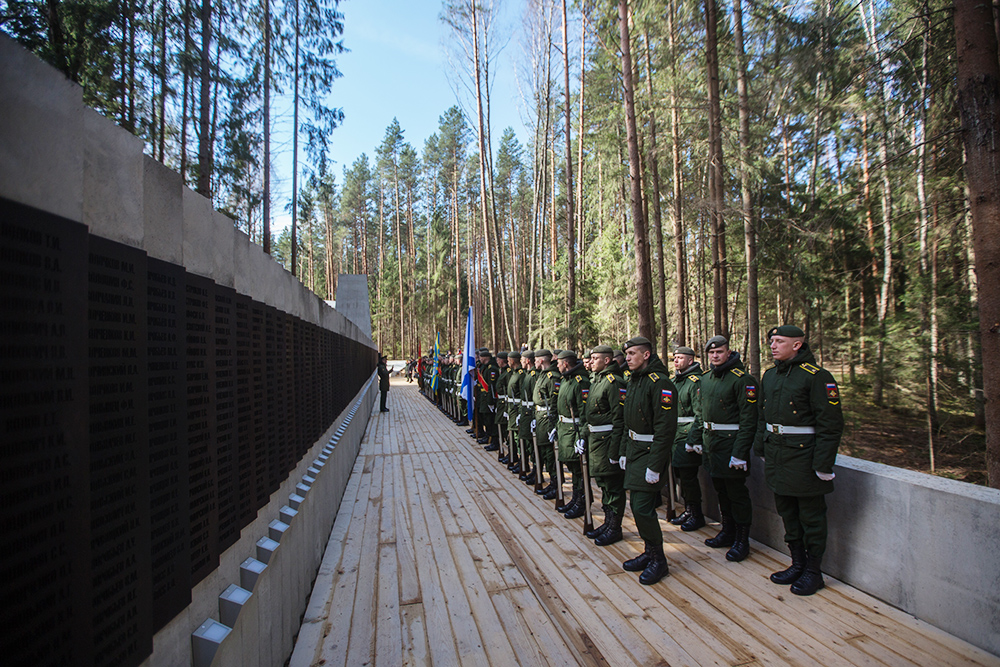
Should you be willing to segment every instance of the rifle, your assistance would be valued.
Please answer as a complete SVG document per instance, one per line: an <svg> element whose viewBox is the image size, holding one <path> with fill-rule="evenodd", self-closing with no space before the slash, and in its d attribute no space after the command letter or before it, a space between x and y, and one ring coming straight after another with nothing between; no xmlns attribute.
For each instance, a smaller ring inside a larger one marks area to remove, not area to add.
<svg viewBox="0 0 1000 667"><path fill-rule="evenodd" d="M534 491L539 491L543 488L542 481L542 464L540 456L540 450L537 439L537 428L538 424L537 419L537 410L535 410L535 414L536 432L532 434L532 439L534 451L535 463L535 476Z"/></svg>
<svg viewBox="0 0 1000 667"><path fill-rule="evenodd" d="M584 534L593 530L593 521L591 505L593 500L592 495L592 490L590 484L588 452L587 444L585 441L584 450L580 455L581 465L581 473L583 477L585 512L585 518L583 530ZM579 427L571 404L570 406L571 418L573 419L574 437L574 444L580 440L579 433Z"/></svg>
<svg viewBox="0 0 1000 667"><path fill-rule="evenodd" d="M554 451L555 471L555 482L557 491L557 495L555 501L555 509L559 511L565 504L563 490L563 484L562 463L559 458L558 439L558 434L552 443ZM550 402L551 397L546 397L546 406L547 414L551 415ZM557 424L554 428L557 429Z"/></svg>
<svg viewBox="0 0 1000 667"><path fill-rule="evenodd" d="M675 480L672 465L668 463L668 483L669 487L668 502L668 507L666 511L666 518L668 521L676 518L676 495Z"/></svg>

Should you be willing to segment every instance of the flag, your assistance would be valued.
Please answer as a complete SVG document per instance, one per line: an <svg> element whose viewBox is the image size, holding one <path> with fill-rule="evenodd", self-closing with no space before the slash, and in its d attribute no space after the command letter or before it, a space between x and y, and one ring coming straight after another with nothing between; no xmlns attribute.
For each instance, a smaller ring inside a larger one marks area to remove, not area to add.
<svg viewBox="0 0 1000 667"><path fill-rule="evenodd" d="M438 331L434 347L434 360L432 368L431 381L431 391L436 393L438 386L440 370L439 372L440 340L440 334Z"/></svg>
<svg viewBox="0 0 1000 667"><path fill-rule="evenodd" d="M473 330L473 315L471 305L468 314L464 346L463 359L461 371L461 384L460 395L467 400L467 414L469 422L473 421L474 408L473 375L475 371L475 352Z"/></svg>

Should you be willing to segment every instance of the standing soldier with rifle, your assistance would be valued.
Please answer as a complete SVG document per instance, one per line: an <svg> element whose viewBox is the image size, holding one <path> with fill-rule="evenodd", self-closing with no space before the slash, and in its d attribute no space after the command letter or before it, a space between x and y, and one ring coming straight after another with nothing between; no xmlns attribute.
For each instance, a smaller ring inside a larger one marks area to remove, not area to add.
<svg viewBox="0 0 1000 667"><path fill-rule="evenodd" d="M511 370L506 392L509 416L507 454L500 462L507 465L509 470L513 470L518 463L517 453L521 402L520 397L524 374L524 370L521 366L521 354L517 351L510 351L508 355L508 361Z"/></svg>
<svg viewBox="0 0 1000 667"><path fill-rule="evenodd" d="M555 472L556 460L553 442L554 438L550 438L550 434L554 434L557 422L556 403L556 385L560 377L558 368L552 357L551 351L543 348L535 351L536 367L539 371L533 391L533 401L535 405L535 438L543 466L549 472L549 484L543 488L536 488L536 493L543 496L545 500L553 500L557 493ZM539 482L542 482L541 470L539 472Z"/></svg>
<svg viewBox="0 0 1000 667"><path fill-rule="evenodd" d="M506 443L507 437L508 410L506 392L506 387L509 376L509 371L506 350L497 353L497 359L500 370L496 384L497 400L495 416L498 428L498 440L483 448L487 451L498 451L498 459L502 457L501 443Z"/></svg>
<svg viewBox="0 0 1000 667"><path fill-rule="evenodd" d="M534 353L531 349L522 352L522 365L525 369L525 373L521 388L521 405L519 429L521 468L518 478L523 481L528 480L532 473L533 446L535 414L533 399L533 390L537 373L534 363Z"/></svg>
<svg viewBox="0 0 1000 667"><path fill-rule="evenodd" d="M661 496L677 428L676 388L669 378L666 368L655 353L649 340L641 336L630 339L623 345L630 373L624 407L624 450L619 460L620 467L625 470L624 486L630 493L630 504L637 529L645 544L644 553L623 563L623 569L632 572L641 571L639 582L651 586L668 574L668 564L663 551L662 532L656 510L658 500Z"/></svg>
<svg viewBox="0 0 1000 667"><path fill-rule="evenodd" d="M728 341L724 336L718 335L708 341L705 348L711 370L701 375L700 388L701 410L703 429L700 442L697 433L690 433L687 442L692 445L703 444L705 466L718 496L722 523L721 531L714 537L706 539L704 544L714 548L731 547L726 554L727 561L740 562L749 555L749 535L752 518L752 505L746 480L749 475L750 451L757 431L758 409L758 384L755 378L747 373L738 353L730 350Z"/></svg>
<svg viewBox="0 0 1000 667"><path fill-rule="evenodd" d="M480 422L480 430L485 434L477 441L483 445L495 444L498 438L495 420L496 403L497 403L496 383L501 371L489 349L484 347L478 350L477 354L480 364L477 380L481 390L479 403L475 405L476 413Z"/></svg>
<svg viewBox="0 0 1000 667"><path fill-rule="evenodd" d="M581 456L585 451L585 443L586 403L590 387L588 376L583 364L572 350L564 350L559 354L558 365L561 375L557 401L558 422L557 433L559 460L565 463L571 474L573 493L570 502L559 509L567 519L579 518L587 512L584 487L590 481L584 479L581 466Z"/></svg>
<svg viewBox="0 0 1000 667"><path fill-rule="evenodd" d="M695 351L689 347L678 347L674 353L674 374L673 381L678 390L678 426L674 444L672 464L685 504L685 512L670 521L671 524L680 526L683 531L690 532L706 526L702 508L702 494L698 476L702 458L701 432L702 426L699 390L702 368L695 358ZM700 444L694 445L688 443L689 436Z"/></svg>
<svg viewBox="0 0 1000 667"><path fill-rule="evenodd" d="M600 345L592 349L591 366L594 377L587 403L587 414L590 473L596 480L602 491L602 503L605 516L604 524L589 533L585 533L586 537L594 539L597 546L606 546L622 540L621 523L625 506L624 475L619 465L621 455L619 451L624 425L623 413L625 392L625 385L618 366L613 360L613 350L610 346Z"/></svg>
<svg viewBox="0 0 1000 667"><path fill-rule="evenodd" d="M844 425L838 385L830 372L815 365L815 357L804 340L804 332L795 325L785 325L769 331L770 347L775 366L764 373L762 380L761 415L756 434L755 449L764 459L765 481L774 494L776 510L782 518L792 560L791 567L770 576L772 582L784 585L791 584L791 593L798 595L811 595L825 586L820 569L827 542L827 524L825 494L833 492L833 468Z"/></svg>

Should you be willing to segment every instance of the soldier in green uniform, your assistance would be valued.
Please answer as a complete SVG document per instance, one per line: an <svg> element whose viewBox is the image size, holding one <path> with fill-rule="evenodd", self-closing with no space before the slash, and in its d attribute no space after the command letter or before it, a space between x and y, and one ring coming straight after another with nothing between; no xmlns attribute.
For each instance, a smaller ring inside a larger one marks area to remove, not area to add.
<svg viewBox="0 0 1000 667"><path fill-rule="evenodd" d="M477 441L485 445L495 444L498 439L497 428L495 421L496 403L496 383L500 374L500 369L489 349L484 347L477 351L480 364L478 377L473 379L481 387L480 400L476 408L480 424L485 435Z"/></svg>
<svg viewBox="0 0 1000 667"><path fill-rule="evenodd" d="M605 515L604 523L584 535L594 539L597 546L606 546L622 540L621 524L625 506L624 475L619 464L621 443L624 426L624 410L625 385L618 366L613 360L613 348L600 344L591 352L591 366L594 377L587 401L588 447L588 458L590 474L595 478L602 492L603 508Z"/></svg>
<svg viewBox="0 0 1000 667"><path fill-rule="evenodd" d="M537 373L534 362L534 351L526 350L521 352L522 358L522 366L525 372L521 387L521 396L519 431L518 436L521 448L518 452L522 458L520 468L512 472L517 473L522 481L528 480L531 475L533 466L533 426L535 419L533 397L533 390Z"/></svg>
<svg viewBox="0 0 1000 667"><path fill-rule="evenodd" d="M564 350L559 354L557 362L561 375L557 391L557 412L558 416L557 437L559 461L565 463L571 474L573 491L570 502L558 510L568 519L578 518L586 513L584 487L587 481L583 479L579 455L584 454L587 430L586 423L586 404L590 386L588 374L575 352L571 350Z"/></svg>
<svg viewBox="0 0 1000 667"><path fill-rule="evenodd" d="M535 357L535 366L538 373L534 385L532 399L535 410L535 441L539 450L544 470L549 473L549 485L535 491L549 501L554 499L557 493L555 482L555 456L553 448L554 433L556 429L557 420L550 419L550 414L556 415L556 383L560 375L557 365L553 360L551 351L543 348L534 351ZM539 481L542 481L542 471L538 469ZM549 438L553 433L553 439Z"/></svg>
<svg viewBox="0 0 1000 667"><path fill-rule="evenodd" d="M501 443L506 443L507 439L508 410L507 405L506 388L510 373L508 365L506 350L497 353L497 360L500 371L496 382L497 400L495 416L498 428L498 440L485 447L485 451L501 451ZM502 452L497 457L502 458Z"/></svg>
<svg viewBox="0 0 1000 667"><path fill-rule="evenodd" d="M631 373L626 360L624 351L618 348L615 352L614 361L619 367L623 378L627 386Z"/></svg>
<svg viewBox="0 0 1000 667"><path fill-rule="evenodd" d="M752 517L752 505L746 483L750 468L749 455L756 432L758 413L758 383L746 370L737 352L730 350L727 339L721 335L710 338L705 348L711 368L701 376L700 386L701 414L703 425L700 444L697 433L690 433L687 441L689 445L703 444L704 462L718 496L722 521L721 530L716 536L705 540L706 545L714 548L731 547L726 554L727 559L734 562L743 561L749 554L749 534Z"/></svg>
<svg viewBox="0 0 1000 667"><path fill-rule="evenodd" d="M521 365L521 354L517 351L510 351L508 355L508 361L511 370L506 392L509 416L507 454L500 462L507 465L509 470L513 470L518 461L518 444L521 400L521 388L525 372Z"/></svg>
<svg viewBox="0 0 1000 667"><path fill-rule="evenodd" d="M624 487L630 492L630 504L637 529L644 542L645 548L642 554L623 563L623 569L627 571L641 571L639 579L643 585L652 585L668 574L668 565L663 551L662 534L656 509L666 478L677 427L677 390L669 378L668 371L655 353L649 340L640 336L625 342L624 350L630 373L625 399L623 445L619 462L625 473Z"/></svg>
<svg viewBox="0 0 1000 667"><path fill-rule="evenodd" d="M833 491L834 465L844 426L839 389L831 373L815 364L815 357L804 340L804 332L795 325L783 325L769 331L770 347L775 366L764 372L761 384L761 413L755 441L755 452L764 458L765 481L774 494L776 510L782 518L792 561L790 568L771 574L771 581L784 585L791 584L791 592L797 595L811 595L824 586L820 565L828 541L825 495Z"/></svg>
<svg viewBox="0 0 1000 667"><path fill-rule="evenodd" d="M702 426L699 387L702 371L700 364L695 359L695 351L689 347L678 347L674 353L674 383L678 390L678 427L674 444L672 464L685 502L685 511L669 523L680 526L683 531L695 531L706 525L702 510L702 496L698 473L702 458L701 432ZM692 445L687 442L689 436L700 444Z"/></svg>
<svg viewBox="0 0 1000 667"><path fill-rule="evenodd" d="M461 354L457 357L456 374L457 378L456 385L456 393L458 401L458 412L456 423L460 427L469 425L468 416L468 402L462 393L463 375L466 353L463 349ZM472 375L473 388L475 386L475 367L464 372Z"/></svg>

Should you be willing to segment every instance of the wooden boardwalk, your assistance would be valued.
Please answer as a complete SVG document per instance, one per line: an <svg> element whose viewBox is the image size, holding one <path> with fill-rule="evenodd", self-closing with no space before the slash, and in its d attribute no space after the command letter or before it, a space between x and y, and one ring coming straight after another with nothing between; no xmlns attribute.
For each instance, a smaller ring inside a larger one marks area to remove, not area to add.
<svg viewBox="0 0 1000 667"><path fill-rule="evenodd" d="M726 562L723 551L704 547L703 540L717 531L717 524L688 534L662 521L670 575L652 588L638 584L637 574L622 571L620 562L637 554L642 545L627 512L624 542L601 549L581 535L582 519L566 520L509 472L419 394L415 385L394 377L388 413L378 414L377 402L339 512L291 660L292 667L319 665L766 665L991 665L1000 667L1000 659L827 576L825 590L803 599L768 581L768 574L787 565L787 557L753 541L751 558L740 564Z"/></svg>

